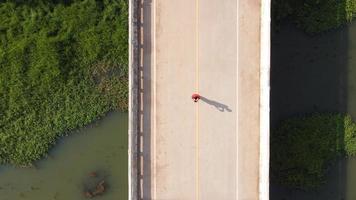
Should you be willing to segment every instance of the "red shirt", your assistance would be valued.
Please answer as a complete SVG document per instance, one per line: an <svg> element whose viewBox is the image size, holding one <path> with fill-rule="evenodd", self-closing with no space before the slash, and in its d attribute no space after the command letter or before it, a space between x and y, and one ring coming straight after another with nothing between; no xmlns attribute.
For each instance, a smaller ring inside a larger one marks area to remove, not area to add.
<svg viewBox="0 0 356 200"><path fill-rule="evenodd" d="M200 95L198 94L193 94L192 97L192 99L200 99Z"/></svg>

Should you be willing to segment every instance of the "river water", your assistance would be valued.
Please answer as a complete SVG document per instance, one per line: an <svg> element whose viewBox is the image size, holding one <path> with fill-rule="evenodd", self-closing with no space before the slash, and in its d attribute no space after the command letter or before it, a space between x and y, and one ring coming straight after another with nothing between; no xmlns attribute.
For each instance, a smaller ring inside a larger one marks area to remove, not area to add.
<svg viewBox="0 0 356 200"><path fill-rule="evenodd" d="M105 200L126 200L128 193L127 137L128 121L126 113L111 113L98 122L71 135L60 140L50 152L49 157L36 163L36 168L16 168L9 166L4 166L0 167L0 200L77 200L86 199L84 191L95 188L100 181L105 180L105 193L101 196L97 196L92 199Z"/></svg>
<svg viewBox="0 0 356 200"><path fill-rule="evenodd" d="M293 25L288 23L282 24L279 31L272 34L271 81L271 128L275 127L280 120L296 115L301 115L313 112L336 112L349 113L356 121L356 21L339 29L313 36L307 35ZM326 183L320 188L314 191L302 191L283 187L271 184L270 190L271 194L271 200L356 200L356 158L339 159L328 171Z"/></svg>

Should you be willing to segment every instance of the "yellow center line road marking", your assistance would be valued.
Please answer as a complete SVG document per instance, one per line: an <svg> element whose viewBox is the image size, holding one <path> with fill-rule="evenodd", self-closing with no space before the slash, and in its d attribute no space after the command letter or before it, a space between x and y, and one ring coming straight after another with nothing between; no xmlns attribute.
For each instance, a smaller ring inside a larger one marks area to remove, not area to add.
<svg viewBox="0 0 356 200"><path fill-rule="evenodd" d="M199 200L199 194L200 196L199 187L199 138L199 105L197 102L196 107L196 121L195 140L196 144L195 145L195 151L196 156L195 161L195 168L196 166L195 172L195 176L196 182L195 186L196 200ZM195 43L196 52L195 61L196 87L196 93L199 94L199 0L196 0L195 4L196 2L195 8L196 10L195 15L196 13L195 19L196 17L195 23L196 21L195 28L196 28L195 33L195 37L196 45Z"/></svg>
<svg viewBox="0 0 356 200"><path fill-rule="evenodd" d="M196 143L196 175L196 200L199 200L199 168L199 106L197 103L196 110L196 139L195 137Z"/></svg>
<svg viewBox="0 0 356 200"><path fill-rule="evenodd" d="M235 134L236 140L235 138L236 145L235 149L236 147L235 154L236 152L235 160L236 158L235 165L236 165L235 168L236 172L235 173L235 199L238 200L239 198L239 189L238 191L239 184L238 179L239 181L239 158L239 147L238 143L239 143L238 131L239 117L238 112L239 104L239 100L238 96L239 92L238 86L239 88L239 75L238 73L239 69L238 65L239 67L239 1L237 1L236 6L236 12L237 10L236 17L236 64L236 76L235 74L236 80L236 91L235 89L236 95L236 120L235 122L236 126L236 130Z"/></svg>

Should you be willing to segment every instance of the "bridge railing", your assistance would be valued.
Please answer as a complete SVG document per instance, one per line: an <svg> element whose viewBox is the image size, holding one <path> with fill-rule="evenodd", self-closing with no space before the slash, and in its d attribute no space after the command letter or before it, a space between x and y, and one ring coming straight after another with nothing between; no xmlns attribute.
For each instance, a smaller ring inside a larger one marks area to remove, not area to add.
<svg viewBox="0 0 356 200"><path fill-rule="evenodd" d="M139 74L138 76L140 55L139 52L139 29L140 25L139 18L139 10L140 0L129 0L129 66L129 106L128 110L129 116L129 127L128 131L129 139L129 147L128 151L129 163L128 169L129 173L129 191L128 200L138 200L139 194L139 172L138 168L139 150L139 139L138 135L139 129L138 119L139 113L139 101L138 103L139 95L138 87L139 81Z"/></svg>

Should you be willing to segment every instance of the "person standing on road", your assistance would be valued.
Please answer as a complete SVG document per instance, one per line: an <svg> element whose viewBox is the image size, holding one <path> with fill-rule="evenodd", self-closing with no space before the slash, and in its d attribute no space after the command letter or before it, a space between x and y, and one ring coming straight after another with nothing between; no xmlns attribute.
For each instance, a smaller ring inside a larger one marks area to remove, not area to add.
<svg viewBox="0 0 356 200"><path fill-rule="evenodd" d="M201 97L199 94L194 93L192 96L192 98L194 102L198 102Z"/></svg>

